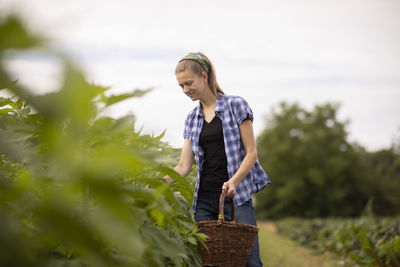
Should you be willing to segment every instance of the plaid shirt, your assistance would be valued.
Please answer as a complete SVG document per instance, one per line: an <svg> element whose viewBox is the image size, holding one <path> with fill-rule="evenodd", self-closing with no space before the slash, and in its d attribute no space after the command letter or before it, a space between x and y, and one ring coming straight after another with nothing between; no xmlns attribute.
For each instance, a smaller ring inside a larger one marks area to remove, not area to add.
<svg viewBox="0 0 400 267"><path fill-rule="evenodd" d="M222 122L225 150L227 158L227 169L229 177L233 177L236 172L239 168L245 156L245 152L240 137L239 126L247 117L253 121L253 114L251 109L247 102L242 97L226 95L218 93L215 114ZM200 179L200 174L204 160L204 152L199 144L199 138L202 130L204 117L199 103L188 115L185 122L184 134L184 139L190 139L192 150L195 155L196 163L198 170L193 202L193 209L196 211L197 202ZM270 183L270 179L257 160L255 164L243 180L237 185L234 200L234 206L239 206L247 201L251 198L251 194L259 191Z"/></svg>

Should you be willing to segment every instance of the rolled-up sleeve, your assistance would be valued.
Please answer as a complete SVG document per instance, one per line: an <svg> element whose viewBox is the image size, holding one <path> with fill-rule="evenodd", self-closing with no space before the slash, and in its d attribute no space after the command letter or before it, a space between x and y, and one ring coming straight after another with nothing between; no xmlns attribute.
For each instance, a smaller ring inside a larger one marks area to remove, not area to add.
<svg viewBox="0 0 400 267"><path fill-rule="evenodd" d="M234 101L232 102L233 108L233 112L238 125L240 125L244 120L249 119L253 122L253 113L247 101L240 97L236 97Z"/></svg>

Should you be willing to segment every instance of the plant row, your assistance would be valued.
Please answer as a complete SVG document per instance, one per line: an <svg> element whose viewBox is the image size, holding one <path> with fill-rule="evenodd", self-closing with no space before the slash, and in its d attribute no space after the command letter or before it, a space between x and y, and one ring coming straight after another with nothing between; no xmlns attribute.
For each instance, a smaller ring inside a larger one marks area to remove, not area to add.
<svg viewBox="0 0 400 267"><path fill-rule="evenodd" d="M277 222L279 232L297 241L303 245L310 247L321 253L328 251L336 253L346 257L348 262L355 264L371 266L400 266L400 222L399 218L387 218L361 217L359 218L347 218L307 219L293 218L283 219Z"/></svg>

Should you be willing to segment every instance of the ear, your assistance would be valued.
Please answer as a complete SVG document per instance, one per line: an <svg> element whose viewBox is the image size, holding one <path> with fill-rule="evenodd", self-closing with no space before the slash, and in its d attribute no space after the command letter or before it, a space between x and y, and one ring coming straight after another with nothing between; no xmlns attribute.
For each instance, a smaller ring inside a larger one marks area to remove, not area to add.
<svg viewBox="0 0 400 267"><path fill-rule="evenodd" d="M207 73L203 71L202 74L202 78L204 81L204 82L208 83L208 74Z"/></svg>

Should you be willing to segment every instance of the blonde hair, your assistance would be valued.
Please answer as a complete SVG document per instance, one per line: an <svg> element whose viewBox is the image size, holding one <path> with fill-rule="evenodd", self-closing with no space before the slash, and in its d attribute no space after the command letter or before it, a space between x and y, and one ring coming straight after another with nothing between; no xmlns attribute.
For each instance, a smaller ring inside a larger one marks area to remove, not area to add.
<svg viewBox="0 0 400 267"><path fill-rule="evenodd" d="M193 60L185 59L181 60L177 65L175 71L175 75L186 70L191 70L195 75L202 76L202 73L205 72L207 73L208 81L207 81L210 89L214 95L217 95L217 91L223 94L225 94L219 86L216 79L215 70L211 62L205 55L201 53L202 57L203 57L209 62L207 62L209 66L209 72L207 72L205 68L198 62Z"/></svg>

